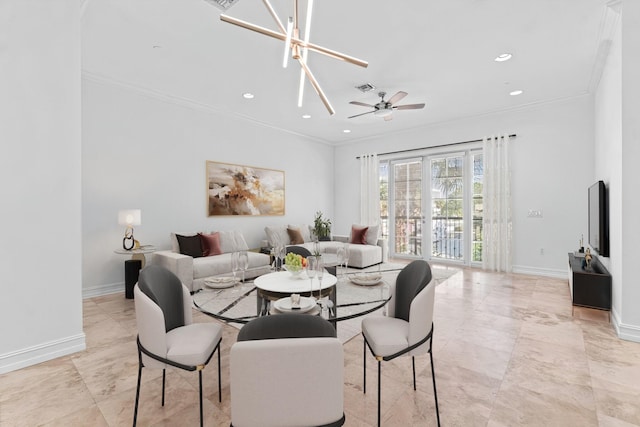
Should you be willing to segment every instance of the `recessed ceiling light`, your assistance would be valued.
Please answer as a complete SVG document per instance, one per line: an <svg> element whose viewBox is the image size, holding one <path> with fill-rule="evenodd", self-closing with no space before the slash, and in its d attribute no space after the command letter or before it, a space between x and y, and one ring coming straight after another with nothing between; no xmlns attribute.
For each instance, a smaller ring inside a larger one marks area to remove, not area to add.
<svg viewBox="0 0 640 427"><path fill-rule="evenodd" d="M499 55L493 60L497 62L502 62L507 61L512 58L512 54L508 53L504 53Z"/></svg>
<svg viewBox="0 0 640 427"><path fill-rule="evenodd" d="M307 114L305 114L301 116L303 117L301 118L307 119L311 118L311 115Z"/></svg>
<svg viewBox="0 0 640 427"><path fill-rule="evenodd" d="M242 96L246 99L252 99L254 98L254 94L247 92L243 93Z"/></svg>
<svg viewBox="0 0 640 427"><path fill-rule="evenodd" d="M524 92L521 90L517 90L510 92L511 97L512 96L516 96L521 94Z"/></svg>
<svg viewBox="0 0 640 427"><path fill-rule="evenodd" d="M352 131L348 129L344 129L343 132L344 133L349 133Z"/></svg>

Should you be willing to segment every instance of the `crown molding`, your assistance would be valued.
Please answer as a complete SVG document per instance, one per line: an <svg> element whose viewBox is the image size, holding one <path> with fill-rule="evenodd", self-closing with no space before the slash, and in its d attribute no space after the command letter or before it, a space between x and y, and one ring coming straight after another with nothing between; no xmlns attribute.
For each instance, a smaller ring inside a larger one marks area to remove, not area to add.
<svg viewBox="0 0 640 427"><path fill-rule="evenodd" d="M136 84L115 79L105 75L86 70L82 70L82 78L87 81L100 84L117 87L140 94L147 97L171 104L215 114L251 123L255 125L296 136L307 140L325 145L333 146L334 144L329 141L309 135L296 132L260 121L248 116L232 112L226 109L217 107L187 98L173 95L160 91Z"/></svg>
<svg viewBox="0 0 640 427"><path fill-rule="evenodd" d="M357 143L375 140L381 137L398 136L404 134L437 127L450 124L454 124L463 121L474 120L472 119L487 117L504 114L543 108L549 105L565 102L569 102L578 99L591 95L592 92L584 91L581 93L573 96L561 97L545 100L532 102L513 107L491 110L476 114L472 114L465 116L461 116L451 119L433 122L409 128L403 129L399 131L351 139L333 144L336 146L348 145L350 143Z"/></svg>

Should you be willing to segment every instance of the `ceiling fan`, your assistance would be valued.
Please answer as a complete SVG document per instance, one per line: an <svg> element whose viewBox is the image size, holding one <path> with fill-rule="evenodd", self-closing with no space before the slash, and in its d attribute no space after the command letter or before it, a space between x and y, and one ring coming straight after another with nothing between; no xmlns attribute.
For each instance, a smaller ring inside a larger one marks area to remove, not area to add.
<svg viewBox="0 0 640 427"><path fill-rule="evenodd" d="M363 113L348 117L349 119L372 113L378 117L383 117L385 121L392 120L393 116L392 115L393 110L401 110L420 109L424 108L425 103L400 105L393 105L408 95L408 93L403 91L399 91L388 100L385 101L386 92L381 91L378 94L382 100L374 105L364 103L356 101L351 101L350 104L373 108L373 110L368 112Z"/></svg>

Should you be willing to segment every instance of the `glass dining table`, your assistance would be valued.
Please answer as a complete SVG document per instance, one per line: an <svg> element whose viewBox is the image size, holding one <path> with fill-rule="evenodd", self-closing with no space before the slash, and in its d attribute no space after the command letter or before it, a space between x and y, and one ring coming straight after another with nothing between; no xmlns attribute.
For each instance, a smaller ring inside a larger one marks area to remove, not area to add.
<svg viewBox="0 0 640 427"><path fill-rule="evenodd" d="M311 288L311 281L303 271L300 277L294 278L287 272L274 272L243 283L235 283L222 279L215 281L205 282L205 286L193 294L193 304L203 313L225 322L244 324L260 316L278 314L285 314L290 311L277 310L284 305L279 303L291 299L291 294L296 294L307 299L313 294L313 307L303 310L308 314L322 316L334 324L338 322L359 317L383 308L390 299L389 284L394 282L397 273L358 273L344 274L339 278L325 272L322 280L322 286L318 286L318 279L314 277L315 287Z"/></svg>

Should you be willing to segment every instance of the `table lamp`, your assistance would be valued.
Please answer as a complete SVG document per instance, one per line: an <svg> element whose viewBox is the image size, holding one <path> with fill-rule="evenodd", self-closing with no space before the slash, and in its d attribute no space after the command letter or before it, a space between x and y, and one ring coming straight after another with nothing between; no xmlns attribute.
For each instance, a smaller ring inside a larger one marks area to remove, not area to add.
<svg viewBox="0 0 640 427"><path fill-rule="evenodd" d="M133 234L133 225L141 225L141 210L137 209L131 209L129 210L123 210L119 211L118 216L118 221L119 225L126 225L125 234L123 240L123 249L127 250L131 250L139 247L140 245L138 241L134 239Z"/></svg>

